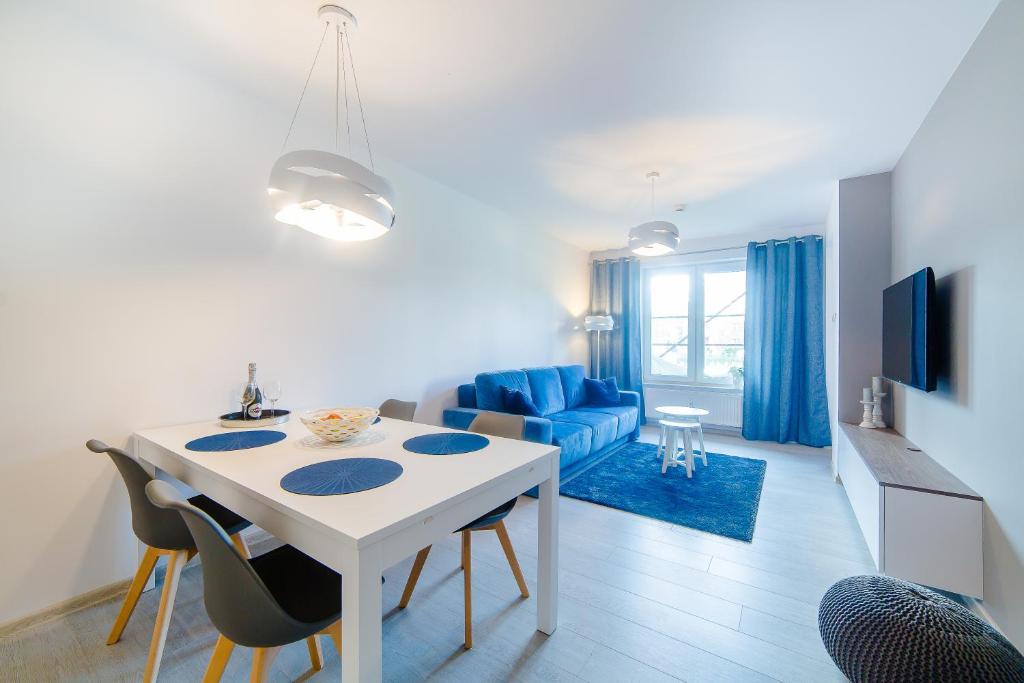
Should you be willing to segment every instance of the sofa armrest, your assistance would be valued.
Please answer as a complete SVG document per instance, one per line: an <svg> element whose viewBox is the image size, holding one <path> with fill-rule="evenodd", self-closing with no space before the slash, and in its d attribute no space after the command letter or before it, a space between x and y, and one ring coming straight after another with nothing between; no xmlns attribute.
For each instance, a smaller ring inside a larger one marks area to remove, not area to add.
<svg viewBox="0 0 1024 683"><path fill-rule="evenodd" d="M552 441L552 422L546 418L525 416L525 440L549 445ZM443 411L443 425L450 428L466 430L476 416L485 411L473 408L448 408Z"/></svg>
<svg viewBox="0 0 1024 683"><path fill-rule="evenodd" d="M631 406L636 407L638 411L637 424L635 429L631 436L633 440L639 438L641 425L645 422L645 417L642 407L641 396L639 392L633 391L620 390L620 406Z"/></svg>

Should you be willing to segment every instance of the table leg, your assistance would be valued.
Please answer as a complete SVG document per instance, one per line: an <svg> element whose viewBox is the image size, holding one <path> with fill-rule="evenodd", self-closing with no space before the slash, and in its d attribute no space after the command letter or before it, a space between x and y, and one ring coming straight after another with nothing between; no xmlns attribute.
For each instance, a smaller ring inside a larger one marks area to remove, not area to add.
<svg viewBox="0 0 1024 683"><path fill-rule="evenodd" d="M550 459L550 478L540 484L539 489L538 534L538 554L537 629L549 635L553 633L557 626L558 590L558 504L560 471L559 460L556 456Z"/></svg>
<svg viewBox="0 0 1024 683"><path fill-rule="evenodd" d="M693 450L691 431L690 429L685 429L683 434L684 438L684 458L687 477L691 478L694 465Z"/></svg>
<svg viewBox="0 0 1024 683"><path fill-rule="evenodd" d="M379 546L371 546L358 551L355 566L343 574L342 589L342 679L347 683L380 683L382 676L382 631L381 556Z"/></svg>

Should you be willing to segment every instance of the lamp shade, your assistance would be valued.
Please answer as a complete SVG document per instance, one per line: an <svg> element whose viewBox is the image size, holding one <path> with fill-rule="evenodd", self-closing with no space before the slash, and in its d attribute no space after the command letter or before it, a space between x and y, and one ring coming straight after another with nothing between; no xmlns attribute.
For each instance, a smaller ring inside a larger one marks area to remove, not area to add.
<svg viewBox="0 0 1024 683"><path fill-rule="evenodd" d="M314 150L299 150L283 154L274 165L268 185L268 191L276 219L330 239L346 241L359 241L373 239L387 233L394 223L393 190L388 182L365 167L345 157L332 153Z"/></svg>
<svg viewBox="0 0 1024 683"><path fill-rule="evenodd" d="M657 256L672 253L678 248L680 241L678 228L671 223L664 221L651 221L634 227L630 230L628 244L629 249L635 254L643 256Z"/></svg>
<svg viewBox="0 0 1024 683"><path fill-rule="evenodd" d="M613 329L614 323L612 316L606 315L589 315L585 317L584 324L585 330L590 331L608 331Z"/></svg>

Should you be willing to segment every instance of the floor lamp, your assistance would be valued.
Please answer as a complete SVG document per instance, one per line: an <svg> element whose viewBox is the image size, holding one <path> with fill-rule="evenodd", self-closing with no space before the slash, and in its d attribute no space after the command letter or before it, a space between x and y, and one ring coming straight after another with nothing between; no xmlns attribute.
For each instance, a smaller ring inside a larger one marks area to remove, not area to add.
<svg viewBox="0 0 1024 683"><path fill-rule="evenodd" d="M615 325L612 316L608 315L590 315L585 317L584 324L585 330L597 332L596 346L597 366L595 378L600 380L600 365L601 361L600 350L600 335L602 331L611 331Z"/></svg>

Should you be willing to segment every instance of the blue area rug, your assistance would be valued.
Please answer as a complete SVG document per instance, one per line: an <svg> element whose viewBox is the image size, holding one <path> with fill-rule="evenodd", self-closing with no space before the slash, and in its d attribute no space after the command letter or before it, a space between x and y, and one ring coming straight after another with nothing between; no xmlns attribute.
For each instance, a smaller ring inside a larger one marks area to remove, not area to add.
<svg viewBox="0 0 1024 683"><path fill-rule="evenodd" d="M693 477L687 480L684 466L671 468L663 475L655 444L631 442L591 468L559 486L561 495L579 499L727 537L749 542L753 536L766 466L766 461L709 453L707 468L696 456Z"/></svg>

